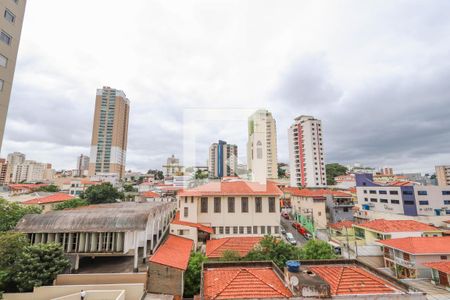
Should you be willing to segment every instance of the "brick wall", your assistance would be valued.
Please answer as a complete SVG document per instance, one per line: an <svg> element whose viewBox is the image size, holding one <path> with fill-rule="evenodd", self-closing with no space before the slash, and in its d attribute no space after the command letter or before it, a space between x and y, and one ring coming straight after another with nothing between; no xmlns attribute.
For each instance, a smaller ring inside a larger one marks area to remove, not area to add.
<svg viewBox="0 0 450 300"><path fill-rule="evenodd" d="M183 292L184 285L183 280L183 273L184 271L177 269L150 262L148 274L149 274L148 283L148 293L159 293L173 295L177 295L182 296Z"/></svg>

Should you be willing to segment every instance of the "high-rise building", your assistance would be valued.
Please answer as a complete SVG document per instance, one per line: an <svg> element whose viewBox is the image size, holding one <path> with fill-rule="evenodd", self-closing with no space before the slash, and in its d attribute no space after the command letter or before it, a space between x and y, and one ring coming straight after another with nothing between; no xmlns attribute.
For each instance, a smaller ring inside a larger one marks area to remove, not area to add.
<svg viewBox="0 0 450 300"><path fill-rule="evenodd" d="M13 172L11 181L15 183L25 182L30 183L49 181L53 179L54 175L54 171L51 164L47 163L41 163L31 160L27 160L22 163L15 165L13 169Z"/></svg>
<svg viewBox="0 0 450 300"><path fill-rule="evenodd" d="M248 124L247 160L247 165L251 181L265 183L267 179L276 179L278 176L278 171L277 167L278 163L277 156L277 146L276 123L271 113L267 110L259 110L249 117Z"/></svg>
<svg viewBox="0 0 450 300"><path fill-rule="evenodd" d="M321 121L311 116L302 116L295 118L294 124L290 126L288 133L289 151L290 183L291 186L306 187L326 186L326 179L323 144Z"/></svg>
<svg viewBox="0 0 450 300"><path fill-rule="evenodd" d="M237 172L238 149L237 145L228 144L220 139L218 143L214 143L210 146L209 151L208 169L210 178L221 178L225 176L235 176Z"/></svg>
<svg viewBox="0 0 450 300"><path fill-rule="evenodd" d="M0 19L0 150L2 145L3 137L8 109L12 86L18 51L24 15L26 3L26 0L0 0L0 10L1 14Z"/></svg>
<svg viewBox="0 0 450 300"><path fill-rule="evenodd" d="M123 91L114 89L109 87L105 87L97 90L93 128L89 169L89 176L100 175L117 174L121 179L125 173L126 155L128 131L129 113L130 103Z"/></svg>
<svg viewBox="0 0 450 300"><path fill-rule="evenodd" d="M77 160L76 176L86 176L89 169L89 164L90 158L87 156L83 154L81 154L77 159Z"/></svg>
<svg viewBox="0 0 450 300"><path fill-rule="evenodd" d="M449 186L450 184L450 165L441 165L435 167L436 171L436 175L437 183L439 186Z"/></svg>
<svg viewBox="0 0 450 300"><path fill-rule="evenodd" d="M8 164L6 160L7 159L0 158L0 185L4 185L6 183L7 173L7 168Z"/></svg>
<svg viewBox="0 0 450 300"><path fill-rule="evenodd" d="M24 163L26 156L25 158L25 154L18 152L14 152L7 155L7 168L5 182L8 183L8 182L12 181L12 177L14 168L16 165Z"/></svg>

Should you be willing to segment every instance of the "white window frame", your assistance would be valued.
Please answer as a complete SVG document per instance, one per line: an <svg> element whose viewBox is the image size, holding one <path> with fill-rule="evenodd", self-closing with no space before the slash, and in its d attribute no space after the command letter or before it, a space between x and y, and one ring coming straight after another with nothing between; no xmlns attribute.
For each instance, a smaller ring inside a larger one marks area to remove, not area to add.
<svg viewBox="0 0 450 300"><path fill-rule="evenodd" d="M5 56L1 54L0 55L0 67L2 67L6 68L8 64L8 58ZM4 65L3 63L4 60Z"/></svg>

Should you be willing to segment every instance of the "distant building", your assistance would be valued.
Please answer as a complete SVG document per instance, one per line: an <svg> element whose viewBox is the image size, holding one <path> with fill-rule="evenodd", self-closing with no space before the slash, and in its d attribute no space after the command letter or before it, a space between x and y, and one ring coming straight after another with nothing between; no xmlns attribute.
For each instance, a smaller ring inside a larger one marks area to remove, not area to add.
<svg viewBox="0 0 450 300"><path fill-rule="evenodd" d="M219 140L219 143L214 143L210 146L209 151L208 169L210 178L221 178L225 176L235 176L237 172L238 149L237 145L227 144L227 142Z"/></svg>
<svg viewBox="0 0 450 300"><path fill-rule="evenodd" d="M24 163L26 157L25 154L18 152L14 152L7 155L7 161L8 165L7 167L6 182L11 182L14 168L16 165Z"/></svg>
<svg viewBox="0 0 450 300"><path fill-rule="evenodd" d="M393 168L387 167L382 167L380 171L382 172L379 172L383 175L394 175Z"/></svg>
<svg viewBox="0 0 450 300"><path fill-rule="evenodd" d="M94 118L89 169L89 176L112 174L117 174L119 179L123 177L125 173L126 156L127 146L129 117L130 102L123 91L107 87L97 90L96 97Z"/></svg>
<svg viewBox="0 0 450 300"><path fill-rule="evenodd" d="M352 188L356 186L355 174L346 174L344 175L336 176L334 179L336 183L335 186L338 188L347 189Z"/></svg>
<svg viewBox="0 0 450 300"><path fill-rule="evenodd" d="M290 184L293 187L311 187L326 186L326 176L323 145L323 135L321 121L311 116L302 116L295 118L294 124L290 126L288 132L289 150Z"/></svg>
<svg viewBox="0 0 450 300"><path fill-rule="evenodd" d="M172 156L168 158L167 159L166 165L163 165L164 173L165 177L179 176L182 175L183 171L183 167L180 163L180 160L177 158L172 153Z"/></svg>
<svg viewBox="0 0 450 300"><path fill-rule="evenodd" d="M405 179L409 181L416 182L422 185L433 185L433 183L429 175L426 174L424 177L421 173L400 173L402 174L397 174L397 176L401 176L405 178Z"/></svg>
<svg viewBox="0 0 450 300"><path fill-rule="evenodd" d="M247 165L251 180L265 185L266 179L274 179L278 178L277 143L276 122L271 113L266 110L259 110L249 117L248 124L247 160Z"/></svg>
<svg viewBox="0 0 450 300"><path fill-rule="evenodd" d="M54 171L51 164L47 163L41 163L31 160L27 160L22 163L15 165L13 171L12 175L11 182L18 183L25 182L29 183L46 182L53 180L54 175Z"/></svg>
<svg viewBox="0 0 450 300"><path fill-rule="evenodd" d="M74 196L68 194L62 193L57 193L46 196L32 199L22 202L22 204L27 205L35 205L41 207L43 211L43 213L53 210L55 205L75 198Z"/></svg>
<svg viewBox="0 0 450 300"><path fill-rule="evenodd" d="M450 165L440 165L442 166L437 166L435 167L436 171L436 176L437 182L439 186L450 186Z"/></svg>
<svg viewBox="0 0 450 300"><path fill-rule="evenodd" d="M7 176L8 164L6 160L2 158L0 158L0 185L4 185L6 182Z"/></svg>
<svg viewBox="0 0 450 300"><path fill-rule="evenodd" d="M89 160L90 160L88 156L81 154L77 159L77 164L76 173L78 173L74 175L78 176L86 176L88 175L89 165Z"/></svg>

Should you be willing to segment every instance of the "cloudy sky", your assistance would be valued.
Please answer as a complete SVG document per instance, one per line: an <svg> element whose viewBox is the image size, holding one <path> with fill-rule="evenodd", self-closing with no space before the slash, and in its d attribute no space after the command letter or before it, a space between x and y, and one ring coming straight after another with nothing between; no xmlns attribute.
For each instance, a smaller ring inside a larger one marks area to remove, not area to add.
<svg viewBox="0 0 450 300"><path fill-rule="evenodd" d="M450 1L359 1L248 1L130 0L126 1L98 0L58 1L28 1L2 155L15 151L25 152L28 158L53 163L56 169L74 168L77 154L89 152L96 89L105 85L124 90L131 102L127 167L136 170L159 168L170 154L183 155L183 133L195 131L197 162L205 164L209 144L220 138L239 145L240 161L245 162L247 127L245 117L248 112L258 108L268 108L277 120L279 161L288 162L287 129L295 117L302 114L313 115L322 120L327 161L347 164L358 162L376 167L391 166L398 171L432 171L436 164L450 163L450 9ZM199 115L210 116L193 121L189 116L193 108Z"/></svg>

